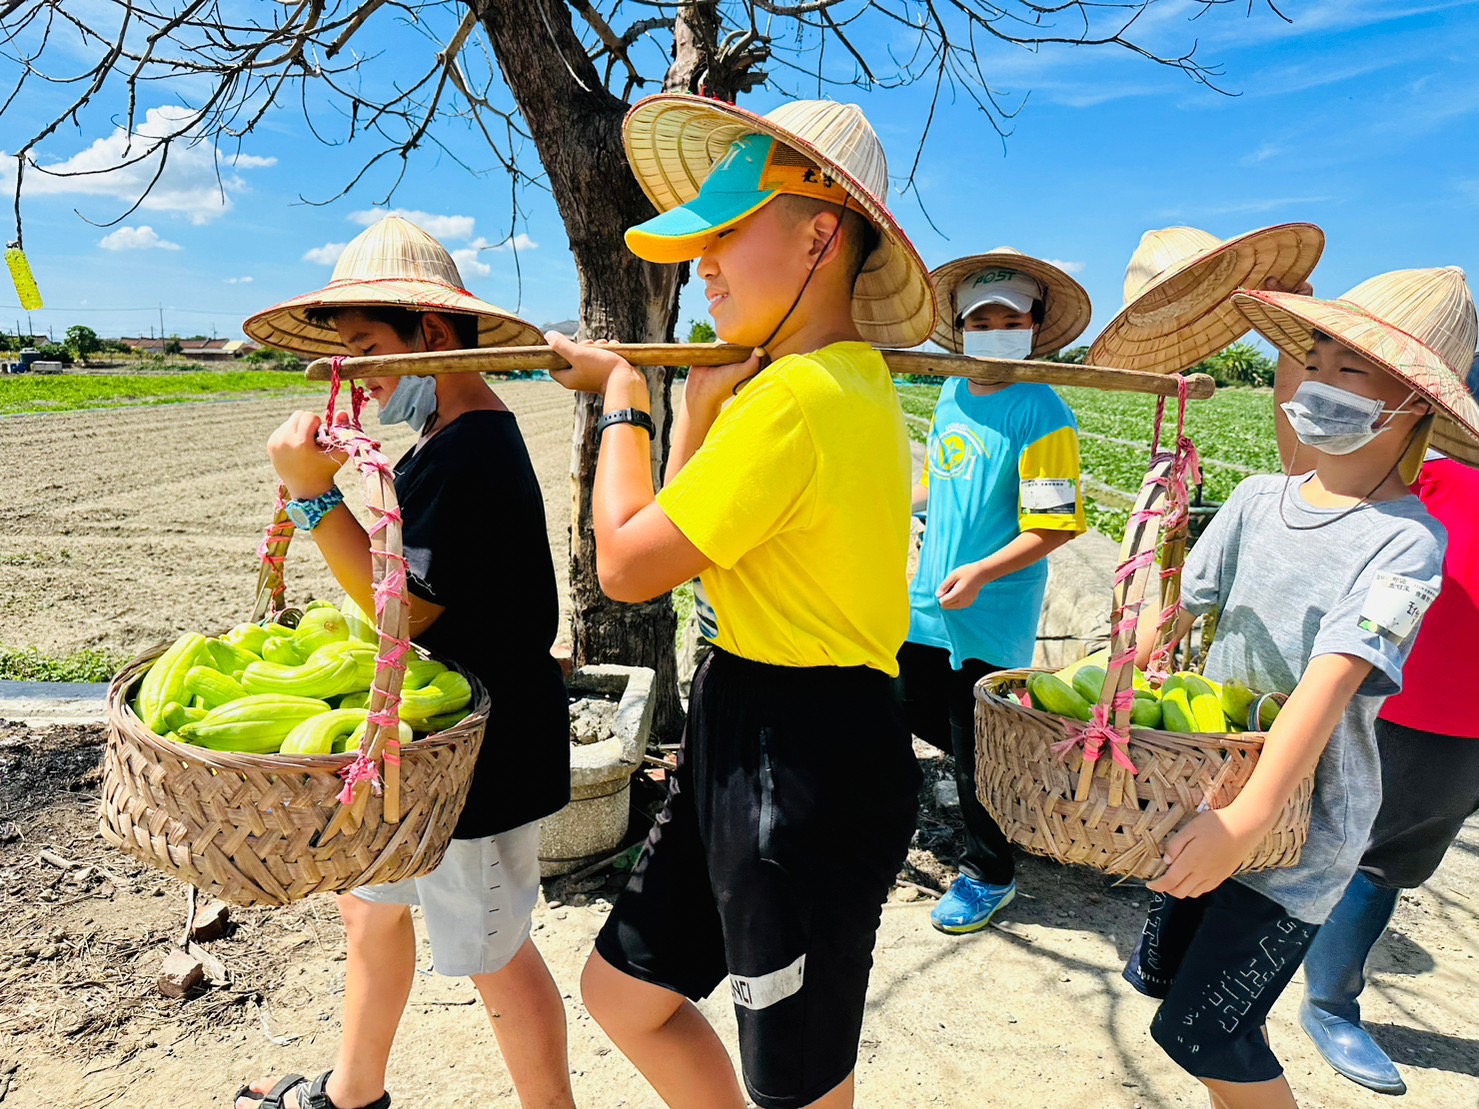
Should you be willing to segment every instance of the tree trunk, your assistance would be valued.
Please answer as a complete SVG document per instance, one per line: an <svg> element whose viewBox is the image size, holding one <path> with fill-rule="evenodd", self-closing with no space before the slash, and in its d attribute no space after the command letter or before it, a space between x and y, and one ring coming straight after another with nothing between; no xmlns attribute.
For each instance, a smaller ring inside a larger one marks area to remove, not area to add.
<svg viewBox="0 0 1479 1109"><path fill-rule="evenodd" d="M572 28L569 8L556 0L467 0L486 30L501 69L536 146L570 242L580 283L580 319L585 337L642 342L673 342L680 274L677 267L644 264L625 248L624 229L653 215L653 209L629 169L621 142L621 124L628 105L605 89ZM665 740L677 736L683 721L676 683L675 614L668 595L637 605L612 602L599 589L591 521L591 493L596 457L595 423L600 413L600 399L578 396L572 458L572 519L570 578L573 605L572 644L575 665L612 662L650 666L656 671L654 734ZM660 480L671 429L671 369L646 370L652 398L652 415L658 431L651 447L655 481Z"/></svg>

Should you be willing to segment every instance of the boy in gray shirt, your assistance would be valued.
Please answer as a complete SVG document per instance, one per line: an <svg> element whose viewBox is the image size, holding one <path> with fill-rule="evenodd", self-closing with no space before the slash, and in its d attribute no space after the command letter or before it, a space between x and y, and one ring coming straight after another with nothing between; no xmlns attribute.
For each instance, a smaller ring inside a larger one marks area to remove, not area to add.
<svg viewBox="0 0 1479 1109"><path fill-rule="evenodd" d="M1294 1106L1293 1095L1262 1032L1263 1021L1355 871L1380 802L1380 770L1371 725L1382 699L1401 688L1401 669L1418 623L1439 590L1445 534L1407 487L1433 429L1477 433L1451 415L1462 381L1426 343L1351 305L1280 293L1239 293L1239 305L1260 331L1306 350L1304 380L1286 409L1300 442L1304 472L1293 478L1253 476L1236 489L1187 559L1177 637L1184 637L1197 615L1220 612L1216 641L1207 660L1207 677L1290 694L1244 790L1228 806L1197 815L1166 843L1167 872L1154 882L1147 925L1125 976L1140 991L1162 999L1150 1033L1173 1060L1205 1084L1217 1109ZM1232 877L1310 769L1316 770L1309 839L1297 866ZM1342 328L1345 317L1356 317L1360 327Z"/></svg>

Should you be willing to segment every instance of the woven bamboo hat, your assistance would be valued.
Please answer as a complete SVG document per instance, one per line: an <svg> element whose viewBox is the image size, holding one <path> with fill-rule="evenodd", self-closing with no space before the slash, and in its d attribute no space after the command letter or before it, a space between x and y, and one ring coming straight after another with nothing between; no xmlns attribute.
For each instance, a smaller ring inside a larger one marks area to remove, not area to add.
<svg viewBox="0 0 1479 1109"><path fill-rule="evenodd" d="M761 116L724 102L686 94L658 94L638 102L624 119L623 134L628 160L639 183L660 214L626 233L629 248L648 261L671 262L699 257L705 238L783 194L815 196L847 203L867 217L880 232L880 241L855 282L852 306L854 322L864 339L877 346L913 347L927 339L934 324L934 301L925 264L887 207L888 167L881 143L859 106L818 100L793 101ZM718 167L725 177L705 188Z"/></svg>
<svg viewBox="0 0 1479 1109"><path fill-rule="evenodd" d="M1479 466L1479 406L1465 384L1479 341L1479 319L1463 270L1457 267L1394 271L1366 280L1335 301L1252 289L1235 295L1233 304L1258 332L1290 356L1303 359L1313 345L1316 330L1377 363L1435 406L1431 446L1460 461Z"/></svg>
<svg viewBox="0 0 1479 1109"><path fill-rule="evenodd" d="M960 329L961 316L966 306L958 295L961 284L973 276L994 269L1027 275L1037 281L1044 292L1043 318L1031 356L1054 352L1067 346L1087 328L1092 314L1090 298L1082 286L1066 272L1048 262L1028 256L1013 248L1002 246L987 253L961 258L942 265L929 274L934 290L937 319L931 339L952 353L963 353L963 335Z"/></svg>
<svg viewBox="0 0 1479 1109"><path fill-rule="evenodd" d="M1124 284L1125 306L1092 344L1087 360L1092 364L1163 373L1182 371L1240 338L1250 328L1230 302L1231 293L1240 288L1260 288L1271 277L1284 287L1297 287L1310 276L1324 248L1324 233L1309 223L1291 223L1257 230L1223 241L1205 231L1185 226L1146 231L1129 264Z"/></svg>
<svg viewBox="0 0 1479 1109"><path fill-rule="evenodd" d="M334 327L309 322L306 312L318 308L392 306L417 311L441 311L479 316L479 346L532 345L544 342L537 328L514 315L472 295L465 288L454 260L445 247L426 231L397 215L387 215L352 240L339 258L327 287L294 298L251 316L242 328L253 339L303 356L320 357L343 354L343 345Z"/></svg>

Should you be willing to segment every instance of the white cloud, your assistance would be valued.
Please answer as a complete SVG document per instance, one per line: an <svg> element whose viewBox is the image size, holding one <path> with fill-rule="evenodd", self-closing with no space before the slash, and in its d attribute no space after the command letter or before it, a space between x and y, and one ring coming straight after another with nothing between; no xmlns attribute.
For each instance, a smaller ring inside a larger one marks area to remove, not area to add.
<svg viewBox="0 0 1479 1109"><path fill-rule="evenodd" d="M233 285L240 284L248 284L254 281L254 276L241 276L239 277L232 277L225 279L225 283Z"/></svg>
<svg viewBox="0 0 1479 1109"><path fill-rule="evenodd" d="M452 251L452 257L465 283L470 278L485 278L491 275L492 267L481 260L479 256L481 251L490 247L483 238L479 236L468 247Z"/></svg>
<svg viewBox="0 0 1479 1109"><path fill-rule="evenodd" d="M1328 195L1300 197L1283 197L1190 207L1161 209L1155 216L1161 219L1181 219L1231 215L1259 215L1287 207L1302 206L1306 207L1333 202L1339 198ZM1302 218L1310 218L1307 211Z"/></svg>
<svg viewBox="0 0 1479 1109"><path fill-rule="evenodd" d="M1397 22L1467 6L1473 0L1440 0L1436 2L1400 4L1389 0L1318 0L1302 6L1291 22L1265 16L1256 23L1250 19L1225 19L1216 25L1217 31L1207 37L1213 42L1230 41L1240 46L1255 46L1271 39L1283 39L1316 35L1325 36L1378 24Z"/></svg>
<svg viewBox="0 0 1479 1109"><path fill-rule="evenodd" d="M147 249L158 249L170 251L177 251L182 249L179 244L162 239L149 224L136 227L123 226L103 237L98 245L104 249L112 251Z"/></svg>
<svg viewBox="0 0 1479 1109"><path fill-rule="evenodd" d="M481 259L484 252L503 252L512 249L527 251L538 249L538 243L522 232L512 238L495 243L482 236L474 237L464 246L450 252L464 281L492 276L492 266ZM334 265L347 247L347 243L329 242L308 251L301 257L303 261L323 265ZM354 218L364 215L372 216L369 222L378 217L373 210L367 213L356 213ZM447 219L471 219L471 217L432 217ZM417 214L408 212L407 218Z"/></svg>
<svg viewBox="0 0 1479 1109"><path fill-rule="evenodd" d="M1409 65L1419 57L1415 54L1394 54L1389 49L1378 55L1353 61L1344 66L1310 66L1308 62L1265 70L1250 76L1245 82L1246 94L1257 97L1280 96L1341 83L1395 66Z"/></svg>
<svg viewBox="0 0 1479 1109"><path fill-rule="evenodd" d="M498 243L492 243L480 236L470 242L467 247L452 251L452 257L465 281L470 277L485 278L491 275L492 267L481 260L480 254L485 251L502 252L511 250L528 251L538 249L538 244L522 231L510 239L506 239Z"/></svg>
<svg viewBox="0 0 1479 1109"><path fill-rule="evenodd" d="M1047 263L1067 273L1072 274L1081 273L1086 267L1086 263L1082 261L1067 261L1056 259L1046 259Z"/></svg>
<svg viewBox="0 0 1479 1109"><path fill-rule="evenodd" d="M1283 153L1283 148L1272 143L1265 143L1258 148L1240 159L1240 164L1246 166L1259 164L1275 157Z"/></svg>
<svg viewBox="0 0 1479 1109"><path fill-rule="evenodd" d="M511 240L507 239L495 245L483 247L495 251L506 251L510 249L518 251L530 251L538 249L538 243L531 239L527 234L520 232L514 236Z"/></svg>
<svg viewBox="0 0 1479 1109"><path fill-rule="evenodd" d="M473 237L475 226L475 217L463 215L441 215L418 210L374 208L351 213L348 218L355 224L368 227L387 215L397 215L421 228L438 240L465 241Z"/></svg>
<svg viewBox="0 0 1479 1109"><path fill-rule="evenodd" d="M335 265L346 248L348 244L341 242L331 242L311 249L302 256L303 261L322 265L331 266Z"/></svg>
<svg viewBox="0 0 1479 1109"><path fill-rule="evenodd" d="M27 195L81 195L109 198L132 205L159 171L159 153L129 166L122 163L139 154L149 140L172 132L192 114L185 108L169 105L149 109L137 123L132 139L121 127L65 160L42 163L25 178ZM141 210L177 214L197 225L208 223L231 211L234 195L249 187L239 171L275 166L276 158L221 153L213 143L188 134L173 142L162 174L140 206ZM13 187L13 165L0 176ZM81 176L56 176L62 173L86 173Z"/></svg>

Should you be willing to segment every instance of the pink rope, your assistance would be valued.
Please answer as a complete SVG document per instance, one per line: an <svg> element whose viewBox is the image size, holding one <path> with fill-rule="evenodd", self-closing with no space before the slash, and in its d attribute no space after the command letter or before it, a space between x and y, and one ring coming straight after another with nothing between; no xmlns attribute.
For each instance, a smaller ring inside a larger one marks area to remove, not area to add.
<svg viewBox="0 0 1479 1109"><path fill-rule="evenodd" d="M1185 527L1189 519L1189 486L1202 480L1199 455L1193 443L1185 433L1185 415L1188 385L1184 376L1178 376L1176 433L1171 458L1173 464L1161 483L1167 491L1161 526L1162 534L1174 534ZM1169 676L1171 644L1154 648L1146 669L1147 677L1154 681L1162 681ZM1155 637L1159 645L1162 630L1177 618L1180 608L1178 603L1166 607L1158 615ZM1158 398L1154 448L1159 448L1165 404L1165 397ZM1181 566L1164 567L1159 576L1163 582L1179 578ZM1152 464L1165 459L1167 455L1155 449Z"/></svg>
<svg viewBox="0 0 1479 1109"><path fill-rule="evenodd" d="M379 794L382 788L378 764L361 749L354 760L337 773L346 783L337 797L341 804L352 804L355 798L356 787L362 782L368 782L375 793Z"/></svg>
<svg viewBox="0 0 1479 1109"><path fill-rule="evenodd" d="M402 698L398 696L392 697L386 694L384 707L381 711L367 715L369 722L385 726L398 726L399 715L398 708Z"/></svg>
<svg viewBox="0 0 1479 1109"><path fill-rule="evenodd" d="M391 647L382 655L376 657L377 672L389 669L404 671L406 667L404 660L405 656L411 651L411 642L406 639L390 639Z"/></svg>
<svg viewBox="0 0 1479 1109"><path fill-rule="evenodd" d="M1159 535L1172 534L1189 519L1189 485L1201 482L1200 458L1193 443L1184 431L1188 386L1187 378L1178 374L1176 424L1173 448L1163 453L1161 445L1167 397L1157 398L1150 463L1152 469L1169 459L1171 464L1165 476L1152 479L1167 491L1162 507L1132 512L1126 525L1153 524ZM1134 708L1133 681L1115 693L1110 703L1097 703L1086 726L1075 728L1064 722L1067 738L1054 744L1053 750L1061 759L1082 745L1085 763L1096 763L1107 745L1114 761L1133 775L1137 770L1128 755L1129 730L1122 731L1109 719L1112 711L1117 716ZM1142 598L1114 615L1110 636L1125 639L1130 645L1111 659L1106 670L1114 675L1134 666L1137 621L1146 601ZM1116 587L1154 563L1158 544L1127 559L1117 567L1113 583ZM1155 649L1145 672L1152 681L1165 680L1170 657L1170 646ZM1162 629L1177 618L1181 608L1178 601L1159 612L1155 637L1159 641ZM1179 576L1180 566L1162 569L1159 579L1166 580Z"/></svg>
<svg viewBox="0 0 1479 1109"><path fill-rule="evenodd" d="M294 530L293 526L290 522L274 520L265 530L257 552L261 563L272 565L282 565L285 560L285 555L271 553L275 541L292 535ZM279 496L279 509L282 503Z"/></svg>
<svg viewBox="0 0 1479 1109"><path fill-rule="evenodd" d="M1115 762L1132 774L1138 773L1128 754L1128 737L1120 733L1109 721L1109 707L1102 703L1095 705L1090 723L1076 732L1070 731L1067 739L1055 743L1052 750L1062 759L1076 747L1082 744L1084 761L1091 764L1097 762L1107 744ZM1115 696L1115 710L1118 711L1125 695L1123 691ZM1133 693L1128 698L1133 703Z"/></svg>
<svg viewBox="0 0 1479 1109"><path fill-rule="evenodd" d="M342 386L340 371L344 356L336 356L331 359L331 377L324 421L326 427L333 427L336 412L336 402Z"/></svg>
<svg viewBox="0 0 1479 1109"><path fill-rule="evenodd" d="M390 731L382 746L380 761L390 766L401 763L399 733L401 696L386 692L381 678L390 671L403 672L413 644L408 639L387 637L382 631L381 639L388 647L376 656L372 686L383 694L381 709L369 714L359 754L339 773L346 783L339 795L340 803L352 803L358 783L368 782L377 794L382 790L379 764L368 756L374 728ZM325 451L344 450L358 471L367 478L394 482L393 466L380 450L380 443L365 433L360 420L367 395L357 382L350 385L350 423L338 425L336 408L342 385L341 374L342 356L331 359L331 380L324 421L317 439ZM405 604L407 564L403 555L372 549L371 555L383 559L383 572L374 589L374 606L377 625L384 627L383 615L390 604ZM367 534L372 538L402 519L398 508L379 509Z"/></svg>

